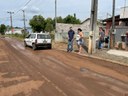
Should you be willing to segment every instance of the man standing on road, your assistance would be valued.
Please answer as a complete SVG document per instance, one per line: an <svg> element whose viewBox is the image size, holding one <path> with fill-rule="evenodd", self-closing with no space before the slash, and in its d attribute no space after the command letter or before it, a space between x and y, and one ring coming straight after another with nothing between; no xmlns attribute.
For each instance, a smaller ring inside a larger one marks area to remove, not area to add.
<svg viewBox="0 0 128 96"><path fill-rule="evenodd" d="M71 26L70 29L68 32L68 45L67 52L71 52L73 49L73 41L75 32L71 29L73 28Z"/></svg>

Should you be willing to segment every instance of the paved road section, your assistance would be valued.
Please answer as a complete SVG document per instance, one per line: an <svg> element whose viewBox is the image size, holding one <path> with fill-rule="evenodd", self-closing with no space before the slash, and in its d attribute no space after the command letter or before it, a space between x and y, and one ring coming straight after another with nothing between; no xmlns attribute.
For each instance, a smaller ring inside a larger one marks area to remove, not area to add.
<svg viewBox="0 0 128 96"><path fill-rule="evenodd" d="M76 54L63 52L64 51L59 51L54 49L50 50L45 49L33 51L31 48L24 48L23 43L13 39L7 38L1 38L0 41L0 96L128 96L128 67L119 65L113 63L95 59L80 56Z"/></svg>

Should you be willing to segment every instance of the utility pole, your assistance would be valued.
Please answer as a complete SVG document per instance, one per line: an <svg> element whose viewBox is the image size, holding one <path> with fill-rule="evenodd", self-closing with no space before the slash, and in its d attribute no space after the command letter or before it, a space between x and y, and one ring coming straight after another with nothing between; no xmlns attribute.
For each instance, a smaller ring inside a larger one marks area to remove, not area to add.
<svg viewBox="0 0 128 96"><path fill-rule="evenodd" d="M12 34L13 32L13 23L12 18L12 14L14 14L14 12L8 11L7 13L11 14L10 15L10 19L11 29Z"/></svg>
<svg viewBox="0 0 128 96"><path fill-rule="evenodd" d="M124 4L124 8L123 17L125 17L126 11L125 13L126 9L126 0L125 0Z"/></svg>
<svg viewBox="0 0 128 96"><path fill-rule="evenodd" d="M25 14L25 10L21 10L23 11L23 16L24 28L25 33L26 31L26 23Z"/></svg>
<svg viewBox="0 0 128 96"><path fill-rule="evenodd" d="M110 33L110 44L111 48L113 48L115 44L115 0L113 0L112 9L112 29Z"/></svg>
<svg viewBox="0 0 128 96"><path fill-rule="evenodd" d="M55 34L57 31L57 0L55 0Z"/></svg>
<svg viewBox="0 0 128 96"><path fill-rule="evenodd" d="M98 4L98 0L92 0L91 3L91 14L90 18L91 16L90 28L89 41L88 53L91 54L96 52L96 34L94 33L96 33L97 19L97 14Z"/></svg>

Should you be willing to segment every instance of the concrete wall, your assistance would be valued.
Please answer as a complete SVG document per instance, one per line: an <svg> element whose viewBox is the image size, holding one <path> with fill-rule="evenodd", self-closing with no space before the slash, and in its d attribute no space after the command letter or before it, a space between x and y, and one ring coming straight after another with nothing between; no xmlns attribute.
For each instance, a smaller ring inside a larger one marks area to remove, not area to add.
<svg viewBox="0 0 128 96"><path fill-rule="evenodd" d="M128 32L128 27L124 26L116 26L115 30L116 30L115 38L115 42L119 42L120 41L121 43L121 36L125 36L126 32L127 30Z"/></svg>
<svg viewBox="0 0 128 96"><path fill-rule="evenodd" d="M86 19L82 24L71 24L57 23L57 33L55 35L55 41L65 42L68 37L68 33L67 35L68 32L70 27L72 27L72 28L75 32L76 33L77 33L77 29L80 28L83 30L84 36L84 37L88 37L89 36L90 28L90 19ZM96 34L96 38L98 38L99 34L99 27L101 27L101 24L98 24L97 31L95 32Z"/></svg>
<svg viewBox="0 0 128 96"><path fill-rule="evenodd" d="M55 41L58 42L67 42L68 40L68 32L63 32L65 33L55 33ZM84 37L88 37L89 36L89 32L83 32L84 36ZM76 32L74 37L75 39L76 36Z"/></svg>
<svg viewBox="0 0 128 96"><path fill-rule="evenodd" d="M80 28L84 31L82 32L89 32L90 28L90 20L86 21L85 23L81 24L67 24L61 23L57 23L57 32L59 33L68 32L70 27L72 27L72 28L76 33L77 31L77 29Z"/></svg>

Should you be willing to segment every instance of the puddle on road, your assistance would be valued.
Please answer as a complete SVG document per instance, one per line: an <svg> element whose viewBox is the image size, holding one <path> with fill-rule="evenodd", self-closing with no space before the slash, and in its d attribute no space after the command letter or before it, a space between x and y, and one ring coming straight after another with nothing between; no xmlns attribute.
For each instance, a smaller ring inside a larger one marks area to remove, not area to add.
<svg viewBox="0 0 128 96"><path fill-rule="evenodd" d="M29 76L23 76L11 78L4 78L3 76L9 73L0 73L0 82L5 82L3 83L14 81L20 81L25 79L29 79Z"/></svg>
<svg viewBox="0 0 128 96"><path fill-rule="evenodd" d="M39 81L29 80L30 79L29 76L22 76L11 78L4 78L3 76L9 73L0 73L0 96L14 96L21 93L25 94L25 96L30 96L33 90L37 90L43 85L44 81L41 81L37 80ZM14 81L14 82L19 81L23 81L21 80L26 80L28 81L20 82L18 83L7 87L3 87L2 84L3 83L8 83Z"/></svg>
<svg viewBox="0 0 128 96"><path fill-rule="evenodd" d="M42 81L35 81L31 80L31 81L24 82L19 84L7 87L1 88L0 87L0 92L1 96L13 96L20 93L24 93L25 95L26 96L30 96L33 90L37 90L42 86L44 82Z"/></svg>
<svg viewBox="0 0 128 96"><path fill-rule="evenodd" d="M9 63L9 61L0 61L0 64L7 63Z"/></svg>

